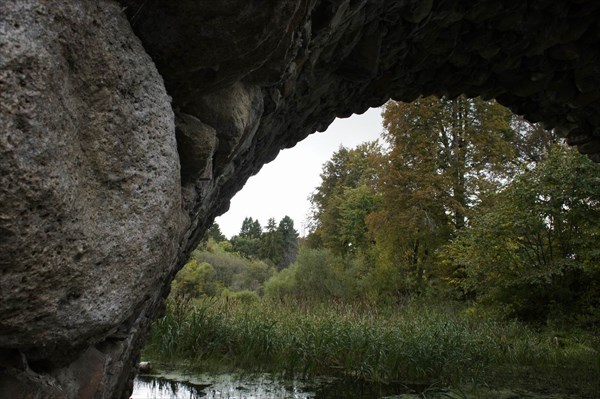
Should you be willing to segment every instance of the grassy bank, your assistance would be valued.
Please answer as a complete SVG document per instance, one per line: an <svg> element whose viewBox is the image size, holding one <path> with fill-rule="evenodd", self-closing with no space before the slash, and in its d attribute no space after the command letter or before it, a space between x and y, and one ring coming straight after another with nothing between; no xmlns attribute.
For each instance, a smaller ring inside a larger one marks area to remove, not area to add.
<svg viewBox="0 0 600 399"><path fill-rule="evenodd" d="M248 303L231 299L169 302L166 316L155 323L149 343L144 353L145 358L174 363L186 362L191 365L219 364L248 370L300 375L341 375L362 380L419 384L441 384L455 386L466 384L487 384L548 390L552 392L572 392L591 397L599 390L600 362L597 337L587 335L567 337L550 332L536 332L516 322L499 322L469 316L461 309L448 305L409 303L402 306L384 309L334 303L319 305L262 301Z"/></svg>

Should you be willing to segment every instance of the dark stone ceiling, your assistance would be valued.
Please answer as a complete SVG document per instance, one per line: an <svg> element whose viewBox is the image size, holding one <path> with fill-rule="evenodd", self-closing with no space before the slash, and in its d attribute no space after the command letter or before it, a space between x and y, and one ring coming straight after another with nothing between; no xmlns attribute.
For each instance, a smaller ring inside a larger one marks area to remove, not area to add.
<svg viewBox="0 0 600 399"><path fill-rule="evenodd" d="M160 315L172 279L214 218L228 208L230 198L266 163L314 131L324 131L335 117L346 117L385 103L389 98L406 101L433 94L451 97L462 95L493 98L530 120L555 130L595 162L600 162L600 2L595 0L245 0L55 0L5 0L0 3L0 120L4 129L0 137L0 313L0 397L97 398L127 398L135 365L152 320Z"/></svg>

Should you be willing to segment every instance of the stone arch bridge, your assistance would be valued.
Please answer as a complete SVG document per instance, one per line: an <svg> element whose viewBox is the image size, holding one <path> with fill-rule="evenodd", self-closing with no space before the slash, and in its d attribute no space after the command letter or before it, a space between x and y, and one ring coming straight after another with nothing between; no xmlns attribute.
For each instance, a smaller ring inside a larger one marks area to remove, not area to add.
<svg viewBox="0 0 600 399"><path fill-rule="evenodd" d="M160 314L170 281L213 219L227 209L229 200L261 166L314 131L324 130L335 117L345 117L393 99L411 101L421 95L474 96L493 98L532 121L540 121L559 132L597 163L600 159L600 2L593 0L205 0L1 0L0 9L0 393L2 398L128 398L136 362L151 321Z"/></svg>

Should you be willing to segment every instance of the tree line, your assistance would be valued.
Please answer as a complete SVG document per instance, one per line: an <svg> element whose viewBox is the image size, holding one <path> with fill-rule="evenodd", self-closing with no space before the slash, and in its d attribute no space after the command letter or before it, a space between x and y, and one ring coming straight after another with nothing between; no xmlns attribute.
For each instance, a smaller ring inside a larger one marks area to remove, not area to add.
<svg viewBox="0 0 600 399"><path fill-rule="evenodd" d="M515 115L496 102L460 97L454 99L427 97L409 104L391 101L383 108L384 142L365 143L353 149L340 148L323 167L322 182L312 195L312 230L307 240L308 246L327 250L346 260L347 265L355 263L351 278L361 286L359 295L383 301L397 301L403 297L434 292L485 305L503 314L533 320L577 316L580 320L596 323L600 320L600 248L600 167L561 143L552 133Z"/></svg>
<svg viewBox="0 0 600 399"><path fill-rule="evenodd" d="M586 325L597 325L600 320L600 208L600 167L566 146L541 125L529 123L496 102L458 97L454 99L429 97L406 103L391 101L383 108L383 140L364 143L354 148L341 147L323 166L320 183L311 196L310 234L301 240L287 215L278 224L271 218L264 228L250 216L243 221L239 234L227 241L215 224L201 247L192 256L197 272L221 287L203 292L245 292L245 296L317 301L343 300L392 305L408 298L425 296L463 301L476 309L530 321L574 320Z"/></svg>
<svg viewBox="0 0 600 399"><path fill-rule="evenodd" d="M221 231L219 226L216 222L209 228L199 246L195 249L186 265L178 274L173 284L174 294L195 298L206 296L239 296L252 300L263 294L263 289L265 282L279 271L294 263L298 254L299 235L294 226L293 220L288 216L284 216L277 224L274 218L269 219L264 229L257 220L247 216L243 221L239 233L228 240Z"/></svg>

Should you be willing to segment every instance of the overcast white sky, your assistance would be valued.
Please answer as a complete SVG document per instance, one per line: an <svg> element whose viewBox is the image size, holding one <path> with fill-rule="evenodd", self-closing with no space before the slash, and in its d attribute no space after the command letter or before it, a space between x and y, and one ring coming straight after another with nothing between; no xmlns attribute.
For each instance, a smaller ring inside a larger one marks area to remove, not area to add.
<svg viewBox="0 0 600 399"><path fill-rule="evenodd" d="M320 183L320 174L323 165L341 145L351 148L361 143L379 138L382 130L381 108L372 108L363 114L344 119L336 119L325 132L312 134L292 148L281 151L276 159L263 167L258 174L250 178L242 190L232 199L229 211L216 219L222 231L228 238L239 233L242 222L245 217L257 218L263 227L272 216L278 223L286 214L293 219L296 230L303 236L307 233L305 227L310 205L308 197Z"/></svg>

